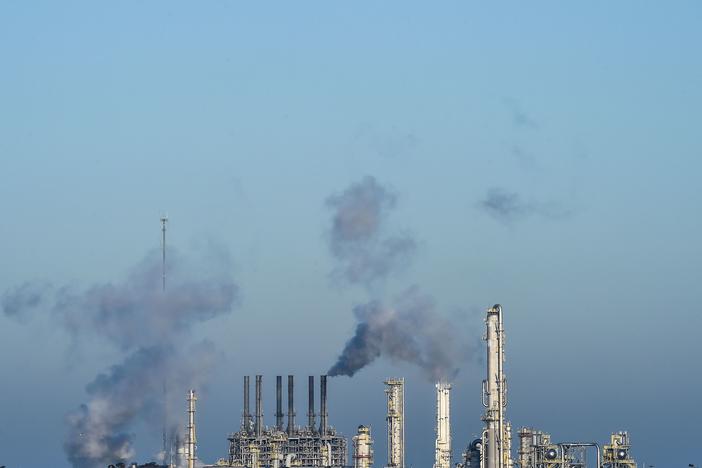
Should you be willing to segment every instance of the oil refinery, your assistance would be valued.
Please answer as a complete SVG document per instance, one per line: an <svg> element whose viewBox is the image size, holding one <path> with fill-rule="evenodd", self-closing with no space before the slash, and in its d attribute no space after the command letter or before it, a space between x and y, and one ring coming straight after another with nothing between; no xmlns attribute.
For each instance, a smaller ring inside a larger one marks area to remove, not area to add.
<svg viewBox="0 0 702 468"><path fill-rule="evenodd" d="M212 468L216 467L265 468L321 467L328 468L372 468L375 462L370 426L361 424L352 438L352 452L350 465L347 439L329 424L327 401L327 375L321 375L319 381L319 413L315 406L315 376L308 376L308 407L306 424L297 424L294 400L294 375L287 378L287 422L283 410L283 377L276 376L276 402L275 423L269 427L263 421L263 376L257 375L255 379L255 413L250 412L250 376L243 377L243 403L241 423L238 431L229 435L229 454L213 464L204 463L197 458L195 407L197 398L194 390L189 391L187 397L187 424L183 439L168 457L165 464L130 464L130 468ZM481 436L467 443L459 461L453 462L450 410L451 384L445 381L436 382L436 415L434 468L548 468L585 468L594 464L599 468L636 468L637 464L631 455L631 442L627 432L612 432L608 442L602 445L592 441L556 441L545 431L525 426L517 431L518 442L513 445L512 427L507 417L507 381L504 370L505 357L504 346L505 337L502 306L497 304L486 311L486 375L482 383L483 427ZM383 468L406 468L405 449L405 378L390 378L384 381L387 404L387 453ZM107 468L125 468L125 463L118 463Z"/></svg>

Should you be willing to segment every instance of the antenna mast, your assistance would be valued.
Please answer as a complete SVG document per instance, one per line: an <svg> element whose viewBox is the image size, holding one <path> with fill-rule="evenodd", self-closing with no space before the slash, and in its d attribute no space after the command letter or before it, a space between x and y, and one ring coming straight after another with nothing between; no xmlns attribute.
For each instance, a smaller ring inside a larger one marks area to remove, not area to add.
<svg viewBox="0 0 702 468"><path fill-rule="evenodd" d="M166 225L168 221L168 217L165 214L160 217L162 236L161 242L162 248L162 291L165 292L166 282ZM167 432L167 415L168 411L167 394L167 386L164 378L163 385L164 413L163 430L162 434L163 438L163 449L164 463L169 451Z"/></svg>
<svg viewBox="0 0 702 468"><path fill-rule="evenodd" d="M168 217L164 215L160 218L162 235L162 288L165 292L166 282L166 225L168 221Z"/></svg>

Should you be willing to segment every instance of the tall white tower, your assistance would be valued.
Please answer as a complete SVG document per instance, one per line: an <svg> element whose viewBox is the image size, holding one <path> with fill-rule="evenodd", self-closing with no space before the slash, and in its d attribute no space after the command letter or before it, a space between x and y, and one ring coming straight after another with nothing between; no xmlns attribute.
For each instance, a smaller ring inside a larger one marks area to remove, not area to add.
<svg viewBox="0 0 702 468"><path fill-rule="evenodd" d="M187 450L187 460L188 468L194 468L195 458L196 460L195 449L196 442L195 419L195 403L197 399L194 390L190 390L188 393L188 427Z"/></svg>
<svg viewBox="0 0 702 468"><path fill-rule="evenodd" d="M388 449L388 457L387 468L404 468L405 464L404 441L405 443L404 424L404 378L398 379L389 379L384 382L387 387L385 391L387 398L387 417Z"/></svg>
<svg viewBox="0 0 702 468"><path fill-rule="evenodd" d="M483 419L486 423L483 439L483 446L486 454L485 458L485 468L509 468L512 464L510 452L511 430L510 425L505 423L504 414L506 406L506 381L503 368L504 362L504 331L501 305L497 304L487 310L485 339L487 343L487 378L483 382L483 404L486 408Z"/></svg>
<svg viewBox="0 0 702 468"><path fill-rule="evenodd" d="M366 426L360 425L358 429L357 435L353 437L353 458L354 468L372 468L373 462L373 441L370 434L370 429Z"/></svg>
<svg viewBox="0 0 702 468"><path fill-rule="evenodd" d="M437 394L437 418L434 468L452 468L451 457L451 443L450 420L450 395L451 385L444 382L440 382L436 384Z"/></svg>

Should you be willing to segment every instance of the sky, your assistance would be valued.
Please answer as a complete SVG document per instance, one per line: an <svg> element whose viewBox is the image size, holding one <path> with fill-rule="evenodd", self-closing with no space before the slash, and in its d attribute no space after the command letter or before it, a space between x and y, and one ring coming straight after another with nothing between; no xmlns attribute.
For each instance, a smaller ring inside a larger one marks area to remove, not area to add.
<svg viewBox="0 0 702 468"><path fill-rule="evenodd" d="M341 2L18 1L0 3L0 297L0 371L2 386L0 465L11 467L72 466L63 447L76 433L82 403L154 392L153 374L144 374L144 393L129 381L111 384L146 349L169 350L156 369L178 384L194 383L198 392L198 456L209 463L227 455L227 435L239 428L243 375L263 374L266 420L271 425L275 375L297 376L297 401L304 402L306 375L322 375L334 365L372 300L392 309L419 290L431 322L458 345L452 399L453 460L482 429L480 394L484 370L484 310L495 303L503 304L509 396L507 415L514 427L537 427L560 441L608 441L610 432L628 429L638 464L675 467L700 464L702 370L700 345L702 256L699 176L702 171L699 110L702 106L702 6L696 2L516 2L497 5L463 2ZM406 377L408 467L430 466L434 450L435 385L425 369L384 350L352 377L329 378L329 422L350 438L360 423L372 426L376 467L385 464L385 377ZM335 216L344 196L370 180L382 200L372 232L348 249L338 250ZM148 413L118 425L133 441L136 461L148 461L161 447L161 430ZM408 239L410 247L378 275L354 281L342 271L359 258L377 260L387 239ZM169 265L173 264L172 295L165 300L143 285L159 284L160 216L168 214ZM173 396L174 413L185 416L185 393Z"/></svg>

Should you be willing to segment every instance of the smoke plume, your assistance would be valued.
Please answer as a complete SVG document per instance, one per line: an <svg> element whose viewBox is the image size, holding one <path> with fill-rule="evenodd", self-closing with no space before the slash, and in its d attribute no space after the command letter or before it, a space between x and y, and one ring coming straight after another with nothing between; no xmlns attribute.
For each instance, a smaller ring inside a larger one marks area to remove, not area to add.
<svg viewBox="0 0 702 468"><path fill-rule="evenodd" d="M463 351L452 325L435 311L433 302L430 297L420 294L417 288L413 287L402 293L392 307L384 306L380 301L372 301L366 304L356 306L353 310L358 322L354 336L349 340L337 361L328 372L331 376L343 375L352 376L358 371L378 358L384 356L394 361L410 363L419 367L428 378L434 380L452 378L457 373L456 362L460 362Z"/></svg>
<svg viewBox="0 0 702 468"><path fill-rule="evenodd" d="M327 373L332 376L344 375L352 376L361 369L382 356L392 361L409 363L418 366L430 379L449 378L457 372L452 363L458 362L461 348L449 323L438 314L430 297L419 293L418 288L414 287L405 291L389 306L381 299L375 298L367 303L356 306L353 311L357 321L355 334L346 344L337 361ZM369 293L378 292L372 286L409 264L417 243L408 235L386 234L385 220L396 206L397 197L381 185L372 177L366 177L359 182L353 184L343 192L328 199L327 206L332 209L332 224L329 248L338 262L332 276L344 278L347 283L365 285Z"/></svg>
<svg viewBox="0 0 702 468"><path fill-rule="evenodd" d="M331 275L342 279L351 284L359 284L370 287L376 282L385 278L391 273L407 266L416 246L415 241L408 235L383 236L385 218L396 205L396 196L378 183L373 177L368 176L357 183L353 184L342 193L328 198L326 204L333 212L330 239L330 250L339 263Z"/></svg>
<svg viewBox="0 0 702 468"><path fill-rule="evenodd" d="M217 361L217 352L211 342L193 343L191 332L193 326L231 311L237 300L238 288L228 275L229 266L226 258L213 264L212 256L204 258L205 264L200 266L183 258L174 250L169 250L168 289L162 290L160 256L154 251L137 265L122 282L94 285L81 292L63 288L58 291L54 313L76 341L82 341L91 336L106 340L127 353L123 362L112 367L108 373L99 375L86 389L91 399L68 417L70 427L64 447L71 463L77 468L90 468L120 461L127 462L133 455L131 427L139 420L147 422L157 432L166 423L168 432L173 433L183 424L166 409L182 407L187 389L198 386Z"/></svg>
<svg viewBox="0 0 702 468"><path fill-rule="evenodd" d="M29 318L29 314L32 310L37 308L45 299L51 288L50 284L45 282L33 282L27 281L21 285L12 289L5 291L0 299L0 307L4 315L10 318L23 322Z"/></svg>
<svg viewBox="0 0 702 468"><path fill-rule="evenodd" d="M3 295L2 304L5 315L18 315L41 304L46 304L52 316L71 337L78 349L94 341L111 344L123 354L123 360L95 378L86 388L88 401L69 414L67 420L69 426L64 446L68 459L75 468L97 468L120 462L129 463L135 455L132 432L137 422L144 422L157 434L165 426L169 434L175 434L185 426L181 419L187 390L201 385L220 357L212 342L195 342L191 332L195 325L230 312L237 303L238 288L230 276L231 266L226 252L207 253L200 258L186 258L174 249L168 249L167 290L162 289L162 267L160 251L151 252L129 272L122 281L97 284L83 289L60 287L51 295L51 288L27 283Z"/></svg>
<svg viewBox="0 0 702 468"><path fill-rule="evenodd" d="M524 201L518 193L509 191L499 188L492 188L488 190L485 198L479 202L478 206L490 215L499 220L507 223L528 218L528 217L537 216L548 219L556 220L565 218L572 214L572 210L568 209L557 203L553 202L542 202Z"/></svg>

